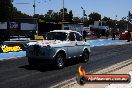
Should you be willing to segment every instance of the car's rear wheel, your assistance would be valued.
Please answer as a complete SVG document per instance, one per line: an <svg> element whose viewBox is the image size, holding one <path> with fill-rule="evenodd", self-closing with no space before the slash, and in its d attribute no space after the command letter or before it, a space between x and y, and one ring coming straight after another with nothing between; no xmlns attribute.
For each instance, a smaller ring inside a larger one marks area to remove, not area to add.
<svg viewBox="0 0 132 88"><path fill-rule="evenodd" d="M64 67L65 63L65 55L62 53L58 53L55 58L55 61L57 68L61 68L60 69Z"/></svg>
<svg viewBox="0 0 132 88"><path fill-rule="evenodd" d="M86 48L83 52L81 59L81 61L85 63L89 61L89 52Z"/></svg>

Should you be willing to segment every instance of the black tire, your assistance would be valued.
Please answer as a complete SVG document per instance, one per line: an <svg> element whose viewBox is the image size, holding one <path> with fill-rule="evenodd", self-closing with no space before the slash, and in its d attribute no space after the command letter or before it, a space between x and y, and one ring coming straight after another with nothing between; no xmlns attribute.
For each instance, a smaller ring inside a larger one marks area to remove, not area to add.
<svg viewBox="0 0 132 88"><path fill-rule="evenodd" d="M34 58L28 58L28 62L30 66L35 66L36 64L34 60Z"/></svg>
<svg viewBox="0 0 132 88"><path fill-rule="evenodd" d="M81 59L82 62L85 63L89 61L89 51L85 49L83 52Z"/></svg>
<svg viewBox="0 0 132 88"><path fill-rule="evenodd" d="M64 54L62 53L58 53L55 58L55 63L56 67L60 69L64 67L65 63L65 58L66 58Z"/></svg>

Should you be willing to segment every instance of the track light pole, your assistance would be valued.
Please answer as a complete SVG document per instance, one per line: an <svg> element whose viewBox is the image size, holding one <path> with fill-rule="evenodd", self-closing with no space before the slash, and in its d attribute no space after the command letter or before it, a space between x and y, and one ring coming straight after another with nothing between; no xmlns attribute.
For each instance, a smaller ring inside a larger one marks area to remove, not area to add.
<svg viewBox="0 0 132 88"><path fill-rule="evenodd" d="M38 30L37 19L35 19L35 17L34 18L34 24L36 32L37 36L38 34ZM35 0L34 1L33 7L34 9L34 16L35 16L36 12L36 4Z"/></svg>
<svg viewBox="0 0 132 88"><path fill-rule="evenodd" d="M63 18L65 17L64 12L64 0L63 1L63 17L62 21L66 20Z"/></svg>
<svg viewBox="0 0 132 88"><path fill-rule="evenodd" d="M63 9L62 16L63 14L62 19L62 30L64 30L64 22L65 18L64 7L64 0L62 0L63 5Z"/></svg>

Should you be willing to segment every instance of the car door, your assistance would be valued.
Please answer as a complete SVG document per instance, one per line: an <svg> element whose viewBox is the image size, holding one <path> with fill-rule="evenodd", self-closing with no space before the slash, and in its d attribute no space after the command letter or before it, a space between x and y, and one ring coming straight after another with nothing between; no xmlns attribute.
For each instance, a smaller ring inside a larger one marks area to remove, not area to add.
<svg viewBox="0 0 132 88"><path fill-rule="evenodd" d="M84 42L82 37L80 33L76 32L75 31L76 38L76 42L77 40L76 45L76 52L77 50L76 54L79 56L82 55L83 50L84 46Z"/></svg>
<svg viewBox="0 0 132 88"><path fill-rule="evenodd" d="M72 58L77 56L77 50L76 52L77 48L76 50L76 44L77 42L75 37L75 33L74 32L70 32L68 38L68 43L69 41L68 48L68 55L67 53L68 57L68 58Z"/></svg>

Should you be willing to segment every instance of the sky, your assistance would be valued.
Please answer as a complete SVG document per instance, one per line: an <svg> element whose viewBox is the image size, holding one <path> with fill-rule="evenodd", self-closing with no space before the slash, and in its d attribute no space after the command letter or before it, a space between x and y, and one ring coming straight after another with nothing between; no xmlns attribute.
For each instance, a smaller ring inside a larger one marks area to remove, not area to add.
<svg viewBox="0 0 132 88"><path fill-rule="evenodd" d="M119 20L123 17L126 17L128 15L128 11L131 11L132 13L132 0L64 0L64 6L64 7L68 9L68 11L71 10L73 11L73 15L75 16L82 17L83 15L83 10L80 8L83 7L83 8L86 12L86 14L89 14L93 12L97 12L97 13L101 14L102 18L105 17L103 16L109 17L113 19L116 19L116 14L117 16L117 20ZM62 2L63 0L35 0L36 2L36 14L46 14L48 10L53 10L55 12L59 12L59 11L62 7ZM13 4L14 6L15 7L20 11L25 13L29 15L33 15L33 6L34 0L14 0ZM29 3L27 4L17 4L19 3Z"/></svg>

